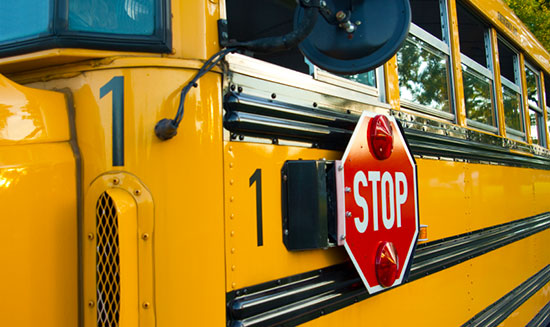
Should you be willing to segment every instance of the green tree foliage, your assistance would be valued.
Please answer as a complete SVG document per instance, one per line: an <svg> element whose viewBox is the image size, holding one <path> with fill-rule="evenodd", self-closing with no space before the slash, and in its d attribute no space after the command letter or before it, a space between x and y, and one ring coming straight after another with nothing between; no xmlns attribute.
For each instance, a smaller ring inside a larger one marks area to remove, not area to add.
<svg viewBox="0 0 550 327"><path fill-rule="evenodd" d="M506 3L516 14L548 51L550 51L550 0L504 0Z"/></svg>

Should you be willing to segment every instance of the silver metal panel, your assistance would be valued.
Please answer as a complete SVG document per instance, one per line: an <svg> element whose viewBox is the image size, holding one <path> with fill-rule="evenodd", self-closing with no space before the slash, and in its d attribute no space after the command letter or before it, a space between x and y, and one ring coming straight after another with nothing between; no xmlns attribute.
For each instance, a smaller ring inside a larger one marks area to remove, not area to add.
<svg viewBox="0 0 550 327"><path fill-rule="evenodd" d="M411 23L409 33L421 39L425 42L429 44L433 47L449 55L450 51L449 47L446 43L427 32L413 23Z"/></svg>
<svg viewBox="0 0 550 327"><path fill-rule="evenodd" d="M493 79L493 74L490 70L485 67L484 67L477 62L471 59L465 55L461 53L461 62L470 68L471 68L480 74L486 77L492 81Z"/></svg>

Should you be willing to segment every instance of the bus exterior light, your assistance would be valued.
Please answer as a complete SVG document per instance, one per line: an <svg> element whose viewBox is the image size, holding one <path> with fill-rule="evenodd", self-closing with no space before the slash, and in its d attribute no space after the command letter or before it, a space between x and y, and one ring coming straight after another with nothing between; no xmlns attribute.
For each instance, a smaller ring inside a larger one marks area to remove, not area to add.
<svg viewBox="0 0 550 327"><path fill-rule="evenodd" d="M384 287L388 287L392 286L397 278L397 272L399 268L399 259L395 247L393 243L385 241L380 244L377 251L375 261L375 269L377 278L380 285Z"/></svg>
<svg viewBox="0 0 550 327"><path fill-rule="evenodd" d="M383 115L378 115L370 120L367 133L368 135L368 143L370 147L371 152L377 159L382 160L389 158L393 150L393 135L392 126L389 121L387 117Z"/></svg>

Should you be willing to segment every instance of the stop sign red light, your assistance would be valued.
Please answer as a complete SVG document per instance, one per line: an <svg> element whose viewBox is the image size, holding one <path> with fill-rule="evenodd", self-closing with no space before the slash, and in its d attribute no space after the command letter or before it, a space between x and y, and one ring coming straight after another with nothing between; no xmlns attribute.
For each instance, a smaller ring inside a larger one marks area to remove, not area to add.
<svg viewBox="0 0 550 327"><path fill-rule="evenodd" d="M416 164L407 146L404 138L394 118L364 112L357 125L341 161L337 162L339 169L336 185L340 185L339 193L339 224L340 244L344 245L370 294L401 284L409 268L419 230L417 192Z"/></svg>

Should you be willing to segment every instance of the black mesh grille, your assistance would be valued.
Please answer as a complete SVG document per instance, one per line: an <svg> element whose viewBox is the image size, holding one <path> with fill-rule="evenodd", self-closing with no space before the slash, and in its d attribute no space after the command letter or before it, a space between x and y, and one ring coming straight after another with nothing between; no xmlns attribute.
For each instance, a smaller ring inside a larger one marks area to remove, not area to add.
<svg viewBox="0 0 550 327"><path fill-rule="evenodd" d="M119 327L120 299L120 271L119 250L118 227L118 216L112 199L107 193L103 193L98 200L96 207L97 244L96 257L97 321L97 327Z"/></svg>

